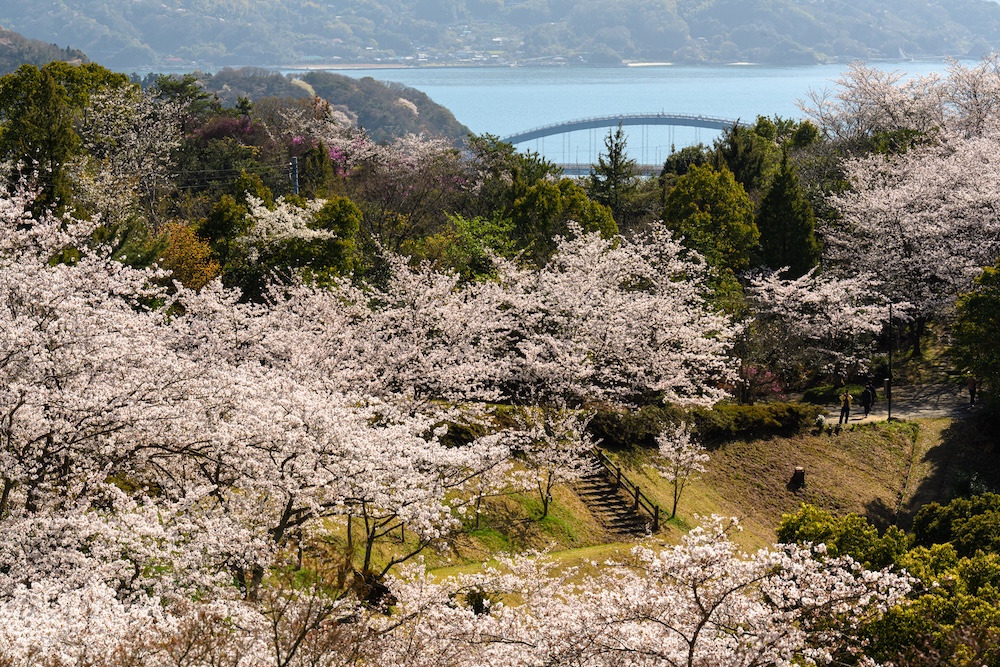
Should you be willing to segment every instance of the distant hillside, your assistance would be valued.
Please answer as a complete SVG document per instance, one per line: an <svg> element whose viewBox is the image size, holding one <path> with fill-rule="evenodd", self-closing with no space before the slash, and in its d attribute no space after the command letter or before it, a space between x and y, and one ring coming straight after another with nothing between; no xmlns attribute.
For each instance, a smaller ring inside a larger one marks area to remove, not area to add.
<svg viewBox="0 0 1000 667"><path fill-rule="evenodd" d="M125 70L174 65L178 68L347 62L586 63L611 64L625 60L699 63L745 61L793 64L835 60L956 56L976 57L1000 47L1000 6L988 0L937 0L915 3L904 0L556 0L378 0L313 2L309 0L48 0L5 0L0 7L0 23L31 37L81 48L107 66Z"/></svg>
<svg viewBox="0 0 1000 667"><path fill-rule="evenodd" d="M55 44L51 44L35 39L28 39L15 32L0 27L0 74L6 74L12 72L22 65L27 64L42 66L53 61L64 61L76 63L89 62L85 54L81 51L69 48L61 48Z"/></svg>
<svg viewBox="0 0 1000 667"><path fill-rule="evenodd" d="M450 111L433 101L423 92L399 84L379 82L369 77L358 79L330 72L312 72L302 75L284 75L260 68L247 67L234 69L226 68L214 74L198 74L199 79L207 91L218 96L225 106L236 106L240 97L256 100L266 97L300 97L318 95L344 111L377 142L411 134L424 134L462 140L469 134L468 128L458 122Z"/></svg>

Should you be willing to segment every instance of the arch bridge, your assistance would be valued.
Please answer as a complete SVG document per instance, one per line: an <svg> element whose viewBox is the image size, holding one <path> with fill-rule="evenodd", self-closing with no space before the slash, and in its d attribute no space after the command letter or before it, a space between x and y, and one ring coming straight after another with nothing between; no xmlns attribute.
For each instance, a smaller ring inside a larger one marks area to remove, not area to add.
<svg viewBox="0 0 1000 667"><path fill-rule="evenodd" d="M512 144L517 144L550 136L585 130L616 127L620 124L624 126L650 126L657 125L718 130L726 130L735 124L749 125L736 120L700 115L661 112L657 113L634 113L592 117L556 123L539 127L504 137L503 141Z"/></svg>

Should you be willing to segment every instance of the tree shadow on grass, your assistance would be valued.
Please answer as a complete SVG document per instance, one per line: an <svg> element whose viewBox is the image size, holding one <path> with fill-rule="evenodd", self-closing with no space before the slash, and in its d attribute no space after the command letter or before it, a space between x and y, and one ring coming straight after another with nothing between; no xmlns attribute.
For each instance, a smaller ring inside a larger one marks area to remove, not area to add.
<svg viewBox="0 0 1000 667"><path fill-rule="evenodd" d="M904 529L909 529L914 515L924 505L933 502L945 503L957 497L973 495L989 491L1000 491L1000 457L997 452L1000 417L984 412L975 412L955 419L943 430L941 443L926 452L919 463L929 467L931 471L901 505L897 514L892 507L887 525L894 523ZM868 512L869 518L879 526L887 510L883 501L869 503Z"/></svg>
<svg viewBox="0 0 1000 667"><path fill-rule="evenodd" d="M888 527L895 524L897 519L896 512L896 507L891 506L885 502L882 498L877 498L866 504L866 510L865 514L867 518L879 531L883 531Z"/></svg>

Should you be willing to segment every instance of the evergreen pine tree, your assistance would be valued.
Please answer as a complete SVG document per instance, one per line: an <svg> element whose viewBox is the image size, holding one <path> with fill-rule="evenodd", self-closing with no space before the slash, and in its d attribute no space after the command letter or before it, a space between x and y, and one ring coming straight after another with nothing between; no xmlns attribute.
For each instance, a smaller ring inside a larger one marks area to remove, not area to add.
<svg viewBox="0 0 1000 667"><path fill-rule="evenodd" d="M786 151L782 157L780 169L760 205L757 217L757 227L760 232L761 259L764 265L776 270L788 266L785 276L789 278L798 278L817 265L820 257L820 247L815 235L815 214L801 187L797 174L788 160Z"/></svg>
<svg viewBox="0 0 1000 667"><path fill-rule="evenodd" d="M768 141L750 128L735 122L715 144L715 154L714 165L717 171L725 165L754 201L758 201L759 193L764 181L765 171L768 165Z"/></svg>
<svg viewBox="0 0 1000 667"><path fill-rule="evenodd" d="M637 188L637 180L636 161L627 157L627 139L620 122L616 129L610 130L605 138L606 153L599 154L597 164L592 166L587 192L590 197L610 208L617 224L621 227L628 212L630 201Z"/></svg>

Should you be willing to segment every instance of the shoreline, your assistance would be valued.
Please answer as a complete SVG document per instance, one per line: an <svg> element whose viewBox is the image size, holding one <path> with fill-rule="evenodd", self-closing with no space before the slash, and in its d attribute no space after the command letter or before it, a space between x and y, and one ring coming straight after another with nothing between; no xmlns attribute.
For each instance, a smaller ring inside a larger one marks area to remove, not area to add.
<svg viewBox="0 0 1000 667"><path fill-rule="evenodd" d="M570 63L554 64L482 63L427 63L417 64L395 63L324 63L266 66L262 68L288 72L299 71L307 72L318 71L444 69L489 69L518 68L531 69L536 68L603 69L661 67L691 67L704 68L731 67L735 66L751 68L756 67L770 68L777 67L802 67L836 65L848 65L854 62L871 63L890 63L903 64L907 63L943 61L947 58L928 57L908 59L861 59L805 64L785 64L742 61L713 63L681 63L669 61L651 61L623 62L619 64L586 64Z"/></svg>

